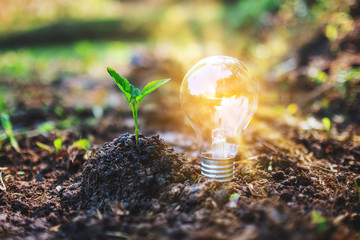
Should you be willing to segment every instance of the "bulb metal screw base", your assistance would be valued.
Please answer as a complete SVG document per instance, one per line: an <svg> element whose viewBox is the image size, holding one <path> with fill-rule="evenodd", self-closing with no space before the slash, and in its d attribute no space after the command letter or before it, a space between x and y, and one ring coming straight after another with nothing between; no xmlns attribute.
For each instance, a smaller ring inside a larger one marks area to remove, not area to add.
<svg viewBox="0 0 360 240"><path fill-rule="evenodd" d="M202 165L202 170L201 174L211 179L214 179L220 182L225 182L230 181L233 179L234 175L234 163L235 158L214 159L214 158L209 157L205 156L202 156L202 160L201 167Z"/></svg>

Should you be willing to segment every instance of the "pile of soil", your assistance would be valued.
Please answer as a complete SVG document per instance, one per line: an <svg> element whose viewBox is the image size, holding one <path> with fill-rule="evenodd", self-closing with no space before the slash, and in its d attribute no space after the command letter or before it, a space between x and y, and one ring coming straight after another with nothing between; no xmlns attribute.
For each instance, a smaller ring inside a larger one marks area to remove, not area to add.
<svg viewBox="0 0 360 240"><path fill-rule="evenodd" d="M136 147L134 135L126 134L110 142L105 143L103 147L97 150L86 163L84 166L81 178L81 204L83 208L97 208L104 209L118 201L124 209L128 210L132 213L142 212L148 209L151 204L152 200L157 198L164 192L168 190L169 186L173 183L183 183L191 179L192 170L190 165L184 157L176 153L162 140L157 135L149 138L142 136L138 137L138 143L139 151Z"/></svg>

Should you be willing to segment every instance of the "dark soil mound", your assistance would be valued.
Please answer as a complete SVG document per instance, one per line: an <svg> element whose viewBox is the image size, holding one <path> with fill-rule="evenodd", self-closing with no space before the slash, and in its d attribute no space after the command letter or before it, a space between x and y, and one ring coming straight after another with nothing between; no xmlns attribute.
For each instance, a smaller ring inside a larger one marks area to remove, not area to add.
<svg viewBox="0 0 360 240"><path fill-rule="evenodd" d="M109 205L118 201L124 209L131 211L133 213L142 212L150 207L151 200L159 197L161 193L167 190L171 183L182 183L191 178L191 167L183 156L177 154L162 140L157 135L149 138L140 135L138 141L140 150L137 152L135 141L135 135L126 134L107 143L97 151L84 166L81 181L81 189L82 207L106 209Z"/></svg>

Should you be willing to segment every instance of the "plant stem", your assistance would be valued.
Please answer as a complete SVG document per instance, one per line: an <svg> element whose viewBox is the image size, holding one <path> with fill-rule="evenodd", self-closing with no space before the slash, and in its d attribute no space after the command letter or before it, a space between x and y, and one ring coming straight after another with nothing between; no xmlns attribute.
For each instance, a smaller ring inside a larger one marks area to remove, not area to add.
<svg viewBox="0 0 360 240"><path fill-rule="evenodd" d="M138 139L139 133L137 119L137 115L138 107L137 107L135 102L132 103L132 108L133 116L135 124L135 129L136 145L137 150L139 153Z"/></svg>

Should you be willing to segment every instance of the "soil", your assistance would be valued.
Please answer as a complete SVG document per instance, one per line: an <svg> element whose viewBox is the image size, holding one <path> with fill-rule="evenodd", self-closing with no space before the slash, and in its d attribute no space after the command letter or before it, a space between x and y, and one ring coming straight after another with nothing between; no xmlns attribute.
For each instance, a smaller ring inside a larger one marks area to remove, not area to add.
<svg viewBox="0 0 360 240"><path fill-rule="evenodd" d="M63 239L236 239L355 239L354 233L360 231L360 203L359 192L355 187L359 170L358 166L359 148L350 141L342 142L332 139L321 140L308 133L299 134L294 131L289 141L296 145L297 152L286 150L271 144L252 140L257 157L250 160L243 159L236 165L235 178L231 182L221 183L206 179L200 175L200 167L199 160L178 154L157 136L149 137L139 136L139 151L137 151L133 135L125 134L93 150L89 160L84 150L70 147L76 135L72 133L67 134L65 144L59 153L52 154L36 146L36 141L49 142L56 137L52 135L45 137L41 135L20 139L21 153L17 153L11 148L2 147L6 154L1 159L3 175L6 191L1 191L0 237L18 239L26 237L30 239L48 238ZM315 210L325 217L325 229L321 229L310 216ZM33 156L41 156L35 162ZM9 159L17 159L15 163Z"/></svg>

